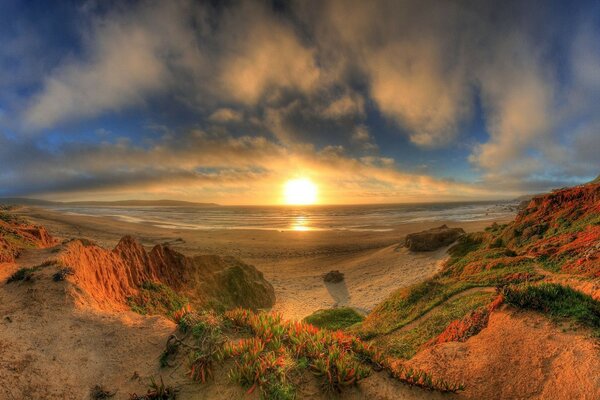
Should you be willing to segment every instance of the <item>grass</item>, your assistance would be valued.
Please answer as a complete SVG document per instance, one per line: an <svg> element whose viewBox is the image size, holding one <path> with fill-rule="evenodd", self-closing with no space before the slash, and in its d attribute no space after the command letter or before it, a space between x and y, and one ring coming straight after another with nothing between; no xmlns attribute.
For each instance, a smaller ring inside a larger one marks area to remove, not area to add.
<svg viewBox="0 0 600 400"><path fill-rule="evenodd" d="M411 359L424 344L441 334L451 322L462 318L470 312L490 302L495 295L494 293L486 292L474 292L444 303L439 307L429 313L424 321L413 328L408 330L399 330L394 332L389 335L375 339L374 344L386 349L386 352L395 357L399 357L403 359Z"/></svg>
<svg viewBox="0 0 600 400"><path fill-rule="evenodd" d="M147 393L143 395L130 394L129 400L176 400L177 389L172 386L164 384L162 377L161 376L159 384L154 378L152 378Z"/></svg>
<svg viewBox="0 0 600 400"><path fill-rule="evenodd" d="M455 245L448 249L448 253L451 257L449 264L453 264L453 260L457 260L478 249L483 245L483 239L482 235L478 234L470 233L471 234L464 235L460 237Z"/></svg>
<svg viewBox="0 0 600 400"><path fill-rule="evenodd" d="M575 290L567 286L553 283L542 283L538 285L527 285L511 286L504 288L503 293L507 303L520 308L529 309L545 313L556 319L565 319L574 321L584 326L592 328L597 335L600 334L600 302L595 300L589 296Z"/></svg>
<svg viewBox="0 0 600 400"><path fill-rule="evenodd" d="M14 273L7 279L7 283L17 282L20 281L32 281L34 272L39 268L36 267L32 267L34 268L21 268Z"/></svg>
<svg viewBox="0 0 600 400"><path fill-rule="evenodd" d="M364 320L364 317L355 310L348 307L344 307L340 308L319 310L305 318L304 321L317 327L333 330L339 330L347 328Z"/></svg>
<svg viewBox="0 0 600 400"><path fill-rule="evenodd" d="M137 295L128 298L128 304L132 310L143 315L158 314L172 316L174 312L181 309L188 304L187 298L178 294L169 287L161 283L149 282L144 282L141 286Z"/></svg>
<svg viewBox="0 0 600 400"><path fill-rule="evenodd" d="M441 278L434 278L424 282L405 288L400 289L394 292L374 309L363 322L359 330L364 338L369 338L377 335L389 333L407 324L426 313L433 308L441 304L454 295L458 293L474 286L474 285L468 282L454 280Z"/></svg>

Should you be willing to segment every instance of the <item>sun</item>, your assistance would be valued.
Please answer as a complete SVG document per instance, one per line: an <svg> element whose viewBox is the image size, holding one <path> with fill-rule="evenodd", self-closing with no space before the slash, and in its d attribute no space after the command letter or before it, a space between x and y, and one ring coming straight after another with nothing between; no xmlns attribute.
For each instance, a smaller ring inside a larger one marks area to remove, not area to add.
<svg viewBox="0 0 600 400"><path fill-rule="evenodd" d="M284 199L286 204L291 205L310 205L316 203L318 190L317 185L307 178L300 178L287 181L284 186Z"/></svg>

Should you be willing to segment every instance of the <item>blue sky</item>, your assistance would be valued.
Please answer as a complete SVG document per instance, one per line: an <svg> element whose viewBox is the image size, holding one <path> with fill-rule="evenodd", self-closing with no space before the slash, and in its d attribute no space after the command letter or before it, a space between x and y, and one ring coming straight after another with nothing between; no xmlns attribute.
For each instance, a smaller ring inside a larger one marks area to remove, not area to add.
<svg viewBox="0 0 600 400"><path fill-rule="evenodd" d="M482 1L236 1L218 2L100 1L28 2L4 0L0 5L0 178L0 196L25 196L63 199L174 198L230 204L267 204L280 202L282 185L289 179L307 176L318 184L322 203L353 203L456 200L506 198L587 181L600 173L600 13L600 2Z"/></svg>

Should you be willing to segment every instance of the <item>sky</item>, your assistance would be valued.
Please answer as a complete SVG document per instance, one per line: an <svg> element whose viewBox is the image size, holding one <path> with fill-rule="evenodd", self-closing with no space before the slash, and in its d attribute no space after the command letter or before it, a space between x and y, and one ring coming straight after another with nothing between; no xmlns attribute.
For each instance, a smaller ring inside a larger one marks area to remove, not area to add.
<svg viewBox="0 0 600 400"><path fill-rule="evenodd" d="M585 182L600 174L600 2L400 0L262 1L38 1L0 0L0 196L21 196L60 200L173 199L228 204L280 204L285 183L292 179L310 179L317 185L319 202L328 204L417 202L504 199Z"/></svg>

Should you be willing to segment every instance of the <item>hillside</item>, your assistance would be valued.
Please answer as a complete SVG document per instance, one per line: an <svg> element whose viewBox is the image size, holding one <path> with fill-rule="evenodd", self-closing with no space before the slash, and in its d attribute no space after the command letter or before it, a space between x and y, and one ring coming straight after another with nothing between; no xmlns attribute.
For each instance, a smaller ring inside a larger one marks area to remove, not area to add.
<svg viewBox="0 0 600 400"><path fill-rule="evenodd" d="M600 198L600 184L589 184L534 197L512 222L506 225L493 225L483 232L464 235L449 251L450 257L441 272L429 281L399 290L375 308L362 323L350 329L391 355L410 360L408 364L449 380L464 382L467 388L462 395L467 398L546 398L551 393L559 398L597 398L600 394L600 379L593 371L600 368L600 357L596 349L600 335ZM569 386L575 375L591 377L579 388Z"/></svg>

